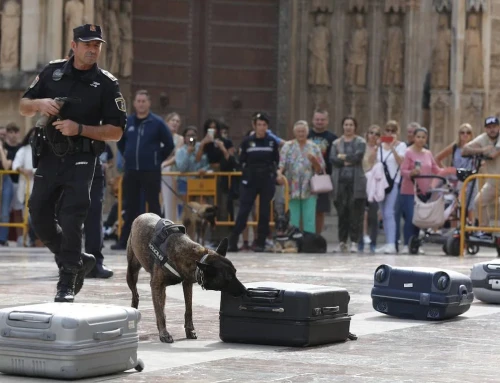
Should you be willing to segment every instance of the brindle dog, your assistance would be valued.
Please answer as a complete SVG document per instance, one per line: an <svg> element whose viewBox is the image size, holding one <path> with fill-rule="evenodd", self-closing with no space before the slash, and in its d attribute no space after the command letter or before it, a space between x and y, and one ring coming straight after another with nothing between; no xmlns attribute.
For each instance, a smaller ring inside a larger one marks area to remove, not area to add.
<svg viewBox="0 0 500 383"><path fill-rule="evenodd" d="M209 204L201 204L192 200L183 208L182 219L182 223L186 228L187 233L190 238L200 243L204 246L205 244L205 234L208 224L213 229L216 227L216 221L217 207Z"/></svg>
<svg viewBox="0 0 500 383"><path fill-rule="evenodd" d="M166 241L166 252L170 264L179 273L182 280L170 271L156 263L148 245L152 238L156 225L161 218L153 213L145 213L136 218L133 223L127 246L127 282L132 294L132 307L138 309L139 297L137 286L139 272L142 267L151 275L150 283L154 308L159 335L161 342L172 343L173 339L166 328L165 313L166 287L182 282L185 304L185 331L187 339L196 339L197 335L194 328L192 317L192 289L193 283L198 282L204 289L221 291L226 292L234 296L241 296L247 291L242 283L236 278L236 270L231 261L225 258L228 246L227 238L223 239L215 251L210 250L191 240L187 235L179 233L171 234ZM203 262L199 262L207 253L208 255Z"/></svg>

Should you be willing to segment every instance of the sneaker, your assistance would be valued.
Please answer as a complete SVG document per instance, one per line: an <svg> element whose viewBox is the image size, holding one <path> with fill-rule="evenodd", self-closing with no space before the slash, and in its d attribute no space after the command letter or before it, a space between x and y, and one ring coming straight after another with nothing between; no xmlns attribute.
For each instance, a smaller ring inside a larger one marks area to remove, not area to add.
<svg viewBox="0 0 500 383"><path fill-rule="evenodd" d="M404 246L401 252L399 253L404 254L409 254L409 251L408 246Z"/></svg>
<svg viewBox="0 0 500 383"><path fill-rule="evenodd" d="M397 254L396 248L394 244L386 244L384 247L384 254Z"/></svg>
<svg viewBox="0 0 500 383"><path fill-rule="evenodd" d="M346 253L347 251L347 246L344 242L340 242L338 246L332 251L335 253Z"/></svg>
<svg viewBox="0 0 500 383"><path fill-rule="evenodd" d="M365 244L369 244L371 243L371 239L368 235L364 235L363 238L364 245Z"/></svg>
<svg viewBox="0 0 500 383"><path fill-rule="evenodd" d="M469 236L473 239L480 240L492 240L492 235L491 233L487 233L480 231L474 233Z"/></svg>
<svg viewBox="0 0 500 383"><path fill-rule="evenodd" d="M353 242L352 241L350 248L350 253L356 253L358 252L358 248L357 243Z"/></svg>
<svg viewBox="0 0 500 383"><path fill-rule="evenodd" d="M378 254L385 254L385 250L387 246L388 245L383 245L383 246L375 250L375 253Z"/></svg>

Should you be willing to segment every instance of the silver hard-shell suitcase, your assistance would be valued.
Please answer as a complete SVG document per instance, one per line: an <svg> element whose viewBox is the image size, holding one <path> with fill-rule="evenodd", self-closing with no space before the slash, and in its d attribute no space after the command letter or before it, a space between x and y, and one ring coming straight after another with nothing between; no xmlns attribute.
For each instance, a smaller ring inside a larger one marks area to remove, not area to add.
<svg viewBox="0 0 500 383"><path fill-rule="evenodd" d="M138 340L137 326L141 316L139 311L133 308L108 305L73 303L47 303L0 309L0 372L10 374L65 379L73 379L121 372L134 368L141 372L144 366L141 360L137 358Z"/></svg>
<svg viewBox="0 0 500 383"><path fill-rule="evenodd" d="M493 303L500 304L500 260L493 260L474 264L471 270L471 279L473 284L474 294L477 299L486 303Z"/></svg>

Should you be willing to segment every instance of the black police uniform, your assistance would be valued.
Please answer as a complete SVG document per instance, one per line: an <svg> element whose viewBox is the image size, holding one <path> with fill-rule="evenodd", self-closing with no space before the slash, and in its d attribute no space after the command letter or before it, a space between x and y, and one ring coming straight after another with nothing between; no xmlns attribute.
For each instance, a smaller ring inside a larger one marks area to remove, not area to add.
<svg viewBox="0 0 500 383"><path fill-rule="evenodd" d="M88 255L82 255L82 227L86 217L90 202L89 193L94 173L96 158L104 148L104 142L94 141L82 136L65 137L52 126L48 126L44 131L49 134L36 146L35 152L41 151L34 179L33 189L29 202L29 209L34 229L41 241L54 253L60 272L56 301L73 301L73 297L80 289L86 274L94 267L95 257ZM95 126L109 124L125 129L126 115L125 102L119 88L117 79L109 73L100 69L96 64L89 70L83 72L73 67L74 57L67 60L56 60L49 63L36 78L22 98L35 99L65 97L70 97L81 102L66 103L58 114L63 119L69 119L80 124ZM100 27L88 24L74 29L74 41L102 40ZM51 139L45 138L52 135Z"/></svg>
<svg viewBox="0 0 500 383"><path fill-rule="evenodd" d="M276 172L277 166L279 162L279 149L275 140L268 135L263 138L257 138L254 134L245 139L241 145L240 162L243 168L240 186L240 207L230 242L230 251L237 251L237 244L239 236L244 230L257 195L260 195L259 214L259 218L257 230L258 236L256 243L257 246L255 250L264 250L266 238L269 234L270 204L275 194Z"/></svg>

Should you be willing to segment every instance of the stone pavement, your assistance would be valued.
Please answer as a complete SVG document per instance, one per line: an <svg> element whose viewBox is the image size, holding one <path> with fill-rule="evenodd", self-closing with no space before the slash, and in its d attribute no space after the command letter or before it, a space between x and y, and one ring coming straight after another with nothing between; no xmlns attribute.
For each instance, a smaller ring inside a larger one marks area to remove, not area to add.
<svg viewBox="0 0 500 383"><path fill-rule="evenodd" d="M440 255L437 247L426 247L428 255L412 256L353 254L349 255L325 254L320 255L248 253L228 254L238 270L237 275L243 282L262 281L280 281L338 286L347 288L351 296L350 313L354 315L351 324L351 331L359 336L359 340L305 349L222 343L218 337L218 314L220 294L194 287L194 322L199 340L186 340L183 327L184 306L182 288L178 286L167 287L167 327L176 342L172 344L161 344L158 339L150 293L148 274L142 270L139 282L141 321L139 327L140 336L139 357L145 362L145 370L140 373L134 371L82 381L97 382L105 381L114 382L291 382L295 383L316 382L499 382L497 348L500 348L500 306L488 305L476 301L468 312L457 319L443 322L422 322L390 318L372 310L370 294L374 269L380 264L387 263L396 266L437 266L468 274L473 263L493 258L495 253L485 251L474 257L468 256L463 259ZM0 248L0 303L2 307L50 301L54 295L57 277L53 257L44 249ZM131 296L125 280L126 264L124 252L112 252L105 249L106 262L116 273L111 280L86 280L84 288L77 298L78 302L108 303L129 306ZM39 380L0 375L0 382L34 382Z"/></svg>

